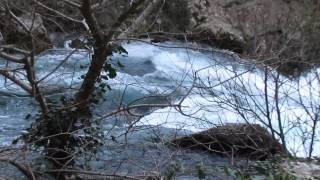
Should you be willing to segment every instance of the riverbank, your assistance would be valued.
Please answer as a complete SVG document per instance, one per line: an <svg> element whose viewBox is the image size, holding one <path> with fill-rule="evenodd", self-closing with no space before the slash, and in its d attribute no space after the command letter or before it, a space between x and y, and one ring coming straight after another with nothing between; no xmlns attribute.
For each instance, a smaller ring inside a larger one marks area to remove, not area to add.
<svg viewBox="0 0 320 180"><path fill-rule="evenodd" d="M163 3L159 0L154 0L149 5L145 2L144 7L150 7L144 18L143 22L139 20L139 25L130 32L122 33L130 28L139 17L139 13L144 12L144 8L140 8L128 21L128 22L117 30L121 35L121 39L134 38L152 38L154 42L172 41L177 40L205 43L216 48L231 50L238 53L242 58L253 59L260 63L266 64L289 76L296 76L302 72L319 63L319 38L320 31L317 25L320 21L319 8L319 2L314 1L254 0L247 1L237 0L194 0L190 1L182 0L174 0ZM38 52L51 47L54 40L63 39L73 33L76 28L78 33L86 34L86 29L83 23L83 19L77 9L68 3L48 2L39 5L39 16L36 16L33 33L36 37L35 46ZM121 11L128 9L126 1L121 0L116 2L111 2L112 6L105 2L96 8L96 15L102 29L107 32ZM1 16L3 23L0 28L4 41L9 44L20 44L24 48L30 48L30 44L26 44L25 36L18 24L6 24L6 16ZM20 12L18 8L21 4L25 9L31 8L31 3L16 1L16 10L21 21L29 25L32 17L24 12ZM69 18L62 16L55 11L50 11L46 6L55 9L61 9L61 13ZM59 32L57 37L50 34ZM17 31L9 31L15 29Z"/></svg>

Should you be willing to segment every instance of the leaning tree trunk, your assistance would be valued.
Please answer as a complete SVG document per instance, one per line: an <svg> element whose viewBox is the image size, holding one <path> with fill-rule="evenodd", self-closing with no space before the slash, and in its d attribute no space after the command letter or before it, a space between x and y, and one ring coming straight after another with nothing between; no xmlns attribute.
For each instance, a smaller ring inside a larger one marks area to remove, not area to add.
<svg viewBox="0 0 320 180"><path fill-rule="evenodd" d="M111 55L111 53L107 46L107 42L104 41L104 34L99 25L94 15L93 14L91 7L91 0L83 0L83 5L82 3L81 11L84 17L86 22L88 25L93 37L95 40L94 51L92 57L92 61L88 71L86 75L79 91L76 96L76 102L83 105L83 104L87 103L87 101L94 90L94 86L97 79L100 75L102 69L108 55Z"/></svg>
<svg viewBox="0 0 320 180"><path fill-rule="evenodd" d="M82 84L79 91L76 96L76 102L78 105L78 107L86 107L89 103L90 96L91 96L95 89L95 84L100 75L101 72L106 61L108 56L112 55L112 49L111 45L109 45L116 31L123 23L129 16L129 15L133 13L138 6L142 4L146 0L139 0L133 3L130 8L121 15L118 18L110 29L108 34L105 35L103 31L99 25L92 11L91 4L91 0L83 0L81 10L87 24L95 41L91 64Z"/></svg>

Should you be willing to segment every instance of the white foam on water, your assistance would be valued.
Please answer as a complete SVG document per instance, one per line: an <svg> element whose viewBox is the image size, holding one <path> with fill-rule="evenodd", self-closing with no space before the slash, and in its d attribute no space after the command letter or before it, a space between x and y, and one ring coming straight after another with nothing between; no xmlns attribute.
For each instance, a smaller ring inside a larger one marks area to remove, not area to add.
<svg viewBox="0 0 320 180"><path fill-rule="evenodd" d="M183 102L181 110L170 107L159 109L141 119L138 125L160 125L165 127L190 130L196 132L211 128L218 124L245 122L236 110L237 106L253 110L248 112L241 111L249 122L265 125L260 121L267 122L264 112L266 108L264 92L265 87L264 74L259 68L249 69L227 57L219 56L210 53L206 54L183 48L165 48L137 42L122 45L128 53L128 59L149 59L154 64L156 71L146 74L141 77L129 75L125 72L117 72L117 77L105 82L115 89L123 89L128 86L144 94L156 93L161 94L173 91L180 86L184 93L194 85L193 89ZM320 99L320 81L315 74L320 74L320 69L315 69L298 79L290 79L282 76L278 77L281 83L279 89L279 106L281 113L282 124L286 133L287 148L299 156L306 156L308 152L304 150L308 148L309 138L304 142L301 136L310 137L313 116L319 111ZM65 65L60 68L47 80L43 82L45 85L69 87L71 83L78 84L83 80L78 77L86 73L87 68L81 69L80 65L89 64L89 54L82 52L72 55ZM43 77L68 55L55 53L40 57L38 77ZM278 117L275 108L275 84L274 80L275 72L270 72L268 82L268 97L271 113L272 125L278 131ZM313 156L320 156L320 128L317 129ZM4 84L4 79L0 77L0 83ZM13 85L14 90L20 89ZM3 85L0 90L4 90ZM310 112L310 117L306 111ZM176 45L172 43L168 45Z"/></svg>
<svg viewBox="0 0 320 180"><path fill-rule="evenodd" d="M199 95L199 90L193 90L191 94L182 104L182 111L171 107L159 109L141 119L138 125L160 125L171 128L184 129L191 130L196 132L213 127L218 124L246 122L231 105L238 105L250 109L255 112L244 112L247 120L252 123L258 123L264 125L261 121L268 122L266 118L263 114L266 111L264 91L265 86L264 77L264 73L260 71L250 71L246 73L246 69L240 68L235 72L233 67L228 65L224 65L219 62L215 64L211 59L204 59L202 55L198 60L197 52L181 50L166 50L158 51L152 50L157 53L152 56L153 63L155 63L158 70L162 71L177 80L183 77L193 77L196 71L199 79L203 80L202 85L211 86L218 85L211 89L216 95L208 95L204 97ZM288 147L293 153L299 156L307 156L308 140L305 143L301 135L310 139L310 135L305 132L311 132L312 118L307 114L307 110L316 114L320 101L319 79L315 78L314 72L319 74L319 69L315 69L307 75L299 78L299 80L289 79L282 76L279 77L279 106L281 114L282 125L284 130ZM267 83L269 107L271 110L271 116L273 127L278 131L278 116L275 110L275 80L276 72L271 72ZM317 128L313 155L316 156L320 155L319 128ZM239 102L235 103L231 95L237 95ZM226 101L233 101L231 104Z"/></svg>
<svg viewBox="0 0 320 180"><path fill-rule="evenodd" d="M209 54L205 54L185 48L167 48L155 46L138 42L128 43L123 45L128 53L128 58L135 58L150 59L157 70L142 77L132 76L125 73L118 73L118 77L107 82L112 85L119 88L129 85L139 90L151 90L155 92L160 91L164 92L168 90L168 83L172 86L181 86L185 89L189 89L195 81L197 86L212 87L208 89L195 88L182 104L182 111L171 107L159 109L141 119L138 125L161 125L165 127L190 130L197 132L203 130L213 127L218 124L231 123L243 123L244 119L239 114L236 110L236 106L250 109L253 112L246 112L242 109L241 111L248 122L263 124L268 122L264 114L266 110L266 103L264 93L265 85L264 74L262 70L256 69L250 69L245 65L234 62L227 56L221 59L222 55L216 56ZM320 69L316 69L308 74L299 78L299 80L294 80L281 76L279 78L279 107L281 114L282 125L286 134L286 139L288 147L291 151L299 156L307 156L306 149L310 140L303 142L302 135L310 139L310 134L305 133L311 131L312 119L308 114L307 111L315 113L320 102L319 82L314 73L320 73ZM278 131L278 116L275 109L275 82L276 72L271 72L267 81L269 107L271 111L272 126ZM319 139L320 133L318 128L316 134L314 153L315 156L320 155ZM164 80L156 82L149 81L150 77L162 77ZM197 77L197 81L193 80Z"/></svg>

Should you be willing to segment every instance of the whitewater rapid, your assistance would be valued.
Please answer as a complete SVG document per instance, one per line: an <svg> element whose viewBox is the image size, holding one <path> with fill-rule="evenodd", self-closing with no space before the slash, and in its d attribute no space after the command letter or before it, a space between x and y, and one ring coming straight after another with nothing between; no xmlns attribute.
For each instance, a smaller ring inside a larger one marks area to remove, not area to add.
<svg viewBox="0 0 320 180"><path fill-rule="evenodd" d="M196 132L227 123L257 123L264 126L267 121L265 116L266 106L264 70L263 65L255 65L250 61L242 60L230 52L212 49L198 50L193 46L189 49L186 44L172 42L153 45L142 42L132 42L122 44L129 54L116 54L109 60L117 70L117 78L106 81L112 90L108 90L96 108L96 113L101 117L120 106L143 103L157 104L157 103L174 105L181 102L181 108L173 107L147 109L144 113L144 117L133 123L138 126L150 125ZM316 75L320 73L320 69L315 68L298 78L288 78L280 75L278 79L281 83L279 87L279 108L289 150L294 154L300 156L307 156L307 149L310 142L310 135L313 115L317 114L319 110L320 100L319 80ZM65 59L74 49L67 48L50 50L38 56L36 65L38 78L45 77L63 61L63 65L41 82L41 86L54 94L73 92L73 90L78 88L88 67L90 59L90 52L82 51L77 51L72 54L69 59ZM33 101L27 100L22 100L18 98L1 105L0 123L2 124L0 141L7 142L14 136L18 136L29 123L25 122L24 115L31 112L36 113L37 109ZM277 131L279 126L275 103L275 83L276 71L269 70L267 84L269 107L273 126ZM4 86L0 87L1 92L26 95L21 89L1 78L0 83ZM317 128L313 156L320 156L319 128ZM15 115L17 111L9 107L17 102L24 101L20 107L19 116ZM6 120L11 118L15 123L24 124L15 128Z"/></svg>

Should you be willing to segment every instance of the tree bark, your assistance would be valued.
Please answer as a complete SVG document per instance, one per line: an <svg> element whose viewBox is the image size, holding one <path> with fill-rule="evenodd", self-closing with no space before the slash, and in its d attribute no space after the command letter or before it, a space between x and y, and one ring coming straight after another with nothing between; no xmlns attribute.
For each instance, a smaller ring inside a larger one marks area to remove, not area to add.
<svg viewBox="0 0 320 180"><path fill-rule="evenodd" d="M30 84L32 89L31 94L36 100L38 102L43 113L45 114L49 112L49 109L47 105L46 100L39 86L39 85L36 81L36 77L33 63L31 59L33 58L26 58L25 65L25 69L27 74L27 78ZM34 54L31 56L34 57Z"/></svg>
<svg viewBox="0 0 320 180"><path fill-rule="evenodd" d="M109 45L116 31L113 30L118 29L129 16L130 14L134 12L137 7L142 4L146 0L139 0L132 4L130 8L119 16L119 17L111 27L107 35L105 35L103 31L99 25L92 11L91 4L91 0L83 0L82 3L81 11L90 30L95 41L94 47L94 51L92 57L92 61L90 65L89 69L80 88L78 93L76 94L75 103L80 105L77 107L86 107L89 102L90 97L95 89L95 84L100 75L100 74L108 56L112 55L112 47Z"/></svg>
<svg viewBox="0 0 320 180"><path fill-rule="evenodd" d="M107 42L105 42L104 34L99 25L94 15L93 14L91 7L91 0L83 0L82 4L81 11L85 19L85 20L89 27L93 37L95 40L94 51L92 56L92 60L91 64L78 93L76 95L76 102L80 105L86 104L87 102L94 90L95 86L94 86L97 79L100 75L101 71L106 60L107 56L111 55L111 53L107 45Z"/></svg>
<svg viewBox="0 0 320 180"><path fill-rule="evenodd" d="M7 78L16 84L24 90L30 94L32 93L32 88L28 85L26 84L17 77L15 75L12 71L4 69L0 69L0 74L4 76L6 78Z"/></svg>

